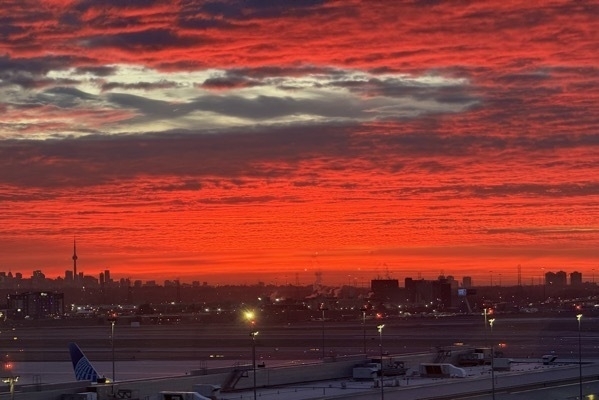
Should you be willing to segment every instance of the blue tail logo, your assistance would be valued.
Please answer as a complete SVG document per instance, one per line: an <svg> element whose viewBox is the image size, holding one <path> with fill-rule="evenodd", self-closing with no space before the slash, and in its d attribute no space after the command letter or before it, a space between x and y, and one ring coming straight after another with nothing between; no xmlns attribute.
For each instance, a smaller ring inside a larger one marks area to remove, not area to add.
<svg viewBox="0 0 599 400"><path fill-rule="evenodd" d="M83 381L88 380L95 382L99 379L99 375L88 359L83 353L76 343L69 343L69 350L72 363L75 374L76 379L79 381Z"/></svg>

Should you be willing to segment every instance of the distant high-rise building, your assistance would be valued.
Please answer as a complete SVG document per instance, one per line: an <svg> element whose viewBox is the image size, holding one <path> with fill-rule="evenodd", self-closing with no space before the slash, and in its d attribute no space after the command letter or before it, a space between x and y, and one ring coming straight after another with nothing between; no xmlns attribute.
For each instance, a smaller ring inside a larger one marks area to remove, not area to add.
<svg viewBox="0 0 599 400"><path fill-rule="evenodd" d="M556 284L559 286L566 286L567 284L567 276L566 272L562 271L559 271L555 274L556 278Z"/></svg>
<svg viewBox="0 0 599 400"><path fill-rule="evenodd" d="M562 271L558 271L557 273L551 272L547 272L545 275L545 285L549 286L558 287L562 287L567 285L567 276L566 272Z"/></svg>
<svg viewBox="0 0 599 400"><path fill-rule="evenodd" d="M28 293L14 294L8 294L8 310L10 314L16 318L23 318L27 317L34 318L45 318L64 314L64 293L34 292L26 292Z"/></svg>
<svg viewBox="0 0 599 400"><path fill-rule="evenodd" d="M548 272L546 273L545 274L545 285L550 286L555 284L555 273L553 272Z"/></svg>
<svg viewBox="0 0 599 400"><path fill-rule="evenodd" d="M464 276L462 280L462 287L467 288L473 287L472 286L472 277L468 276Z"/></svg>
<svg viewBox="0 0 599 400"><path fill-rule="evenodd" d="M45 274L40 270L34 270L32 274L32 278L45 279Z"/></svg>
<svg viewBox="0 0 599 400"><path fill-rule="evenodd" d="M578 272L579 271L575 271L570 274L570 285L574 286L578 286L582 285L582 273Z"/></svg>
<svg viewBox="0 0 599 400"><path fill-rule="evenodd" d="M66 270L65 273L65 282L69 282L67 283L73 282L73 271L69 270Z"/></svg>
<svg viewBox="0 0 599 400"><path fill-rule="evenodd" d="M109 284L112 282L110 272L110 270L105 270L104 273L105 281L108 285Z"/></svg>
<svg viewBox="0 0 599 400"><path fill-rule="evenodd" d="M130 283L130 281L131 280L127 279L127 302L128 304L132 304L134 303L133 294L133 289Z"/></svg>
<svg viewBox="0 0 599 400"><path fill-rule="evenodd" d="M41 270L34 270L31 277L31 281L33 285L38 286L43 285L45 281L45 276Z"/></svg>
<svg viewBox="0 0 599 400"><path fill-rule="evenodd" d="M404 283L406 291L406 300L412 303L423 303L432 301L433 297L432 282L427 280L421 279L414 279L410 277L406 277L404 280Z"/></svg>
<svg viewBox="0 0 599 400"><path fill-rule="evenodd" d="M388 300L396 298L399 292L399 283L397 279L377 279L371 281L371 289L377 299L384 300Z"/></svg>
<svg viewBox="0 0 599 400"><path fill-rule="evenodd" d="M99 282L100 286L105 286L105 274L101 272L99 275Z"/></svg>
<svg viewBox="0 0 599 400"><path fill-rule="evenodd" d="M438 280L431 282L432 294L433 299L437 302L437 306L448 308L452 306L456 302L453 297L457 298L457 281L453 280L440 276Z"/></svg>
<svg viewBox="0 0 599 400"><path fill-rule="evenodd" d="M78 281L82 286L87 287L95 287L99 285L99 280L93 276L89 275L85 275L81 272L79 275L79 281Z"/></svg>

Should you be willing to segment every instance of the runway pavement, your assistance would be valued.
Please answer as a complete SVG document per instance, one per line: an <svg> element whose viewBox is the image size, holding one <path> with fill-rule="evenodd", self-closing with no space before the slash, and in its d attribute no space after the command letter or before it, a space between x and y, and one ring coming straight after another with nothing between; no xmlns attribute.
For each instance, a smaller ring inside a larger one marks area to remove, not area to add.
<svg viewBox="0 0 599 400"><path fill-rule="evenodd" d="M538 357L551 353L564 357L572 358L578 354L579 339L577 322L574 316L567 315L547 318L502 316L497 314L492 333L485 325L482 316L375 320L369 320L364 327L359 319L350 322L310 321L300 323L261 325L252 328L261 332L256 338L257 356L260 360L292 359L317 360L322 358L323 348L325 356L339 356L363 353L365 347L368 355L378 356L380 339L376 326L383 321L385 325L382 337L384 351L393 354L402 354L426 351L459 343L476 346L493 345L510 357ZM216 358L232 360L251 358L251 342L249 327L240 322L216 324L143 325L137 327L116 322L114 343L117 361L162 359L185 360L210 360ZM67 345L71 341L77 342L90 359L105 361L111 358L110 323L81 326L40 327L30 326L2 327L0 335L0 351L14 361L68 361ZM582 325L580 340L583 357L599 358L599 321L595 318L585 318Z"/></svg>

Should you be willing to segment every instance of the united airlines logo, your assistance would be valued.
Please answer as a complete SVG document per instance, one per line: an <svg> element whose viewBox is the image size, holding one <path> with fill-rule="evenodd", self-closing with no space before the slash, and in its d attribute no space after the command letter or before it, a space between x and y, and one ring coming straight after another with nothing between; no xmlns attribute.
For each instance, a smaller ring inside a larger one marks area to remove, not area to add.
<svg viewBox="0 0 599 400"><path fill-rule="evenodd" d="M77 363L75 367L75 374L77 380L89 380L96 381L98 377L96 372L89 362L85 357L82 357Z"/></svg>

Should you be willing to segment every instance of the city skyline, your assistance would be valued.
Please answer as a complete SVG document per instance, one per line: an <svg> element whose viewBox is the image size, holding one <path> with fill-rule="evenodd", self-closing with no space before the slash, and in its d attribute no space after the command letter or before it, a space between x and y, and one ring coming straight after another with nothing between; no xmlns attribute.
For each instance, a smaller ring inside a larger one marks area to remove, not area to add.
<svg viewBox="0 0 599 400"><path fill-rule="evenodd" d="M416 1L386 2L307 0L285 3L254 0L93 2L64 0L28 3L8 2L0 12L0 113L0 251L3 255L0 270L45 271L56 277L71 267L73 237L81 247L77 268L91 274L108 269L115 275L147 280L176 275L179 279L239 283L281 280L311 282L319 271L332 284L387 275L436 277L445 271L481 282L500 279L507 284L532 282L551 270L579 271L590 280L599 265L599 131L599 33L593 28L599 14L598 4L563 1L543 3L493 1L452 3Z"/></svg>
<svg viewBox="0 0 599 400"><path fill-rule="evenodd" d="M472 276L456 276L450 272L446 275L444 270L437 275L432 274L423 275L421 271L406 275L398 276L402 271L390 271L388 265L383 277L379 272L372 276L367 275L373 271L362 271L364 274L348 275L340 280L339 278L325 281L322 270L317 270L311 278L303 274L296 273L292 276L284 274L281 280L277 277L270 280L260 280L253 282L243 281L236 281L232 284L253 285L259 284L278 285L307 285L332 287L337 286L346 286L365 287L374 281L398 281L400 286L406 280L422 280L431 281L447 279L458 283L460 287L493 286L500 287L514 285L509 273L504 281L504 273L499 272L494 276L490 270L486 281L473 282ZM109 269L93 269L90 274L83 271L77 271L77 262L78 258L75 241L73 242L72 269L65 269L64 274L55 277L47 276L42 269L33 269L29 277L20 271L6 271L0 270L0 280L8 278L36 281L44 280L53 281L58 280L70 286L85 286L92 283L96 285L138 282L146 284L156 285L159 280L152 278L140 279L124 275L114 277ZM564 286L568 285L595 284L595 269L591 269L591 276L585 276L578 270L565 271L561 269L553 271L540 268L541 275L537 276L531 275L530 280L522 278L530 275L522 271L522 267L518 266L516 274L515 285L521 286L550 285ZM185 284L200 284L200 280L187 277L183 279L179 277L168 276L163 278L165 285L180 283ZM228 278L221 280L223 276L215 275L210 283L206 280L202 281L202 285L218 285L230 283Z"/></svg>

